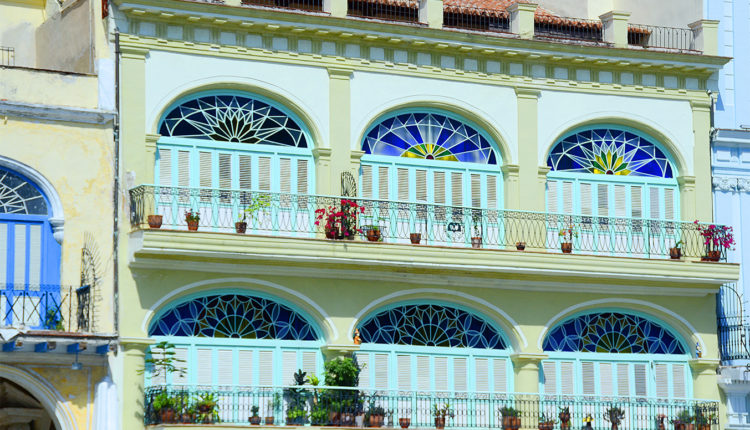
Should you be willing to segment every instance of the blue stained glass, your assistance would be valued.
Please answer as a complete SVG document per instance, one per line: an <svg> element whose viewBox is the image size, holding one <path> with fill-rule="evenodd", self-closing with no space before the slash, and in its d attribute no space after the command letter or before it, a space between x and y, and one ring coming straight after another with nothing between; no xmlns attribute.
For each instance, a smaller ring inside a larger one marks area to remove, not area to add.
<svg viewBox="0 0 750 430"><path fill-rule="evenodd" d="M319 336L306 319L288 307L265 298L231 294L200 297L172 308L151 325L149 336L184 336L253 339L309 340L318 340Z"/></svg>
<svg viewBox="0 0 750 430"><path fill-rule="evenodd" d="M36 215L48 215L48 210L46 200L40 191L33 185L20 176L8 170L0 169L0 213L11 214Z"/></svg>
<svg viewBox="0 0 750 430"><path fill-rule="evenodd" d="M681 342L669 331L660 325L638 316L620 313L608 312L588 314L573 318L558 325L547 335L543 347L544 351L588 352L607 353L680 354L685 354L685 350Z"/></svg>
<svg viewBox="0 0 750 430"><path fill-rule="evenodd" d="M608 128L586 130L564 137L553 147L546 162L552 171L566 171L609 175L658 177L659 178L673 178L674 174L672 165L663 151L647 139L630 132L617 129Z"/></svg>
<svg viewBox="0 0 750 430"><path fill-rule="evenodd" d="M184 102L167 113L162 122L159 129L162 136L184 137L236 143L277 145L304 148L308 147L307 141L300 125L279 108L262 101L246 96L225 95L201 96Z"/></svg>
<svg viewBox="0 0 750 430"><path fill-rule="evenodd" d="M365 343L411 345L416 346L459 347L492 349L506 349L506 344L501 335L495 328L483 319L468 312L455 308L437 305L405 305L381 312L373 316L359 325L360 338Z"/></svg>
<svg viewBox="0 0 750 430"><path fill-rule="evenodd" d="M375 125L365 137L362 146L366 154L404 157L434 160L467 162L485 164L497 164L497 159L491 144L481 133L472 127L462 122L443 115L430 113L407 113L388 118Z"/></svg>

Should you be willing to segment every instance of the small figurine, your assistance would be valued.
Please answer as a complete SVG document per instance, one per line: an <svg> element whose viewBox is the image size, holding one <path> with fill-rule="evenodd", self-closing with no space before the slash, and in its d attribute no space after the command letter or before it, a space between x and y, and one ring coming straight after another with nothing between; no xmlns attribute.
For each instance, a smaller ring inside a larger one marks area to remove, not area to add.
<svg viewBox="0 0 750 430"><path fill-rule="evenodd" d="M703 352L699 342L696 342L696 354L697 358L702 358L702 356Z"/></svg>
<svg viewBox="0 0 750 430"><path fill-rule="evenodd" d="M359 331L358 329L355 329L354 335L354 339L353 340L355 345L359 345L362 343Z"/></svg>

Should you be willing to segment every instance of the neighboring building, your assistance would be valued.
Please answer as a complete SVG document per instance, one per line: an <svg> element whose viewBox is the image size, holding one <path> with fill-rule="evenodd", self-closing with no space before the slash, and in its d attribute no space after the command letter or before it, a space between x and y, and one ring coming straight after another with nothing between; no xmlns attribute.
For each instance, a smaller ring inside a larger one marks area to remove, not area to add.
<svg viewBox="0 0 750 430"><path fill-rule="evenodd" d="M122 408L121 429L134 429L167 421L247 423L253 405L279 423L347 424L351 413L391 410L387 423L407 417L414 428L434 426L432 407L451 403L450 427L501 428L500 407L520 409L522 428L538 428L539 414L557 417L560 407L569 407L576 429L590 413L599 428L611 404L624 409L624 428L655 429L686 414L705 428L721 429L715 301L720 286L739 279L739 265L699 261L706 252L695 219L712 222L708 81L729 59L717 56L716 21L697 21L692 29L629 24L627 12L606 13L597 21L558 18L554 9L513 2L486 3L483 10L452 0L388 2L330 0L220 2L113 0L113 14L119 30L122 182L130 188L130 200L120 209L119 348L116 377ZM326 360L353 353L362 367L357 394L328 404L331 394L285 390L298 369L321 376ZM147 359L161 359L160 341L174 343L175 373L150 366L143 380L137 375ZM216 395L218 414L184 409L208 393ZM371 243L354 230L377 224L382 240ZM681 239L683 259L670 261L669 251Z"/></svg>
<svg viewBox="0 0 750 430"><path fill-rule="evenodd" d="M117 412L108 360L110 347L115 345L113 233L116 152L113 137L115 122L113 56L109 55L99 3L84 0L58 2L0 1L0 193L0 429L55 429L60 430L113 428Z"/></svg>
<svg viewBox="0 0 750 430"><path fill-rule="evenodd" d="M727 0L712 0L707 3L709 18L720 20L719 31L720 55L733 58L721 71L710 87L716 92L712 152L715 220L733 227L737 244L734 251L729 253L729 261L741 263L750 261L750 254L743 241L750 233L748 214L750 201L750 82L747 78L750 74L750 28L747 24L750 19L750 6L747 2ZM728 429L750 428L750 417L748 406L750 391L750 378L746 368L750 361L750 322L748 312L749 286L743 281L749 278L748 267L743 265L740 283L726 285L722 290L718 305L719 320L718 324L723 364L720 379L727 400L728 410Z"/></svg>

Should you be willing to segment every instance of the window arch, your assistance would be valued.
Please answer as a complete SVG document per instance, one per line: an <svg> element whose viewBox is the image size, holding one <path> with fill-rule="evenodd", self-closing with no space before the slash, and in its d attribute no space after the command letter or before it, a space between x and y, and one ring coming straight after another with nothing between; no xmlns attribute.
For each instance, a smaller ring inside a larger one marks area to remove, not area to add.
<svg viewBox="0 0 750 430"><path fill-rule="evenodd" d="M545 394L556 394L571 395L575 394L626 397L686 398L690 396L691 382L688 361L690 357L685 342L670 328L660 321L630 312L619 310L605 310L584 313L571 317L557 324L546 334L542 349L549 354L549 359L544 361L541 368L541 388Z"/></svg>
<svg viewBox="0 0 750 430"><path fill-rule="evenodd" d="M322 357L320 353L322 338L320 329L302 312L274 298L233 292L222 292L197 296L174 305L161 313L150 325L149 334L159 341L166 340L175 345L175 357L184 361L184 376L174 373L170 375L150 374L148 378L151 385L172 384L193 384L209 386L273 386L293 384L293 373L300 369L312 374L318 374L322 368Z"/></svg>
<svg viewBox="0 0 750 430"><path fill-rule="evenodd" d="M214 91L195 94L182 99L167 109L158 126L161 136L157 143L156 183L163 186L224 189L301 194L308 194L313 180L312 155L311 150L313 142L304 123L283 105L259 95L249 93L229 91Z"/></svg>
<svg viewBox="0 0 750 430"><path fill-rule="evenodd" d="M675 166L669 154L663 150L657 140L638 130L616 125L602 124L595 126L579 128L568 133L554 144L547 157L547 164L550 169L547 185L547 205L550 212L604 217L643 218L675 220L679 219L679 195Z"/></svg>
<svg viewBox="0 0 750 430"><path fill-rule="evenodd" d="M503 332L482 315L454 305L422 302L401 304L377 311L357 325L362 344L356 358L366 366L360 377L360 386L381 389L431 391L453 391L506 392L511 383L512 371L508 357L509 351L508 344Z"/></svg>
<svg viewBox="0 0 750 430"><path fill-rule="evenodd" d="M363 155L361 173L361 197L383 200L432 203L457 207L471 207L497 209L502 208L502 180L498 165L502 163L495 143L483 129L467 120L449 112L429 109L410 109L387 114L376 121L366 132L362 142Z"/></svg>
<svg viewBox="0 0 750 430"><path fill-rule="evenodd" d="M55 240L54 235L49 200L39 187L25 176L4 167L0 167L0 245L5 247L4 257L0 259L0 326L10 325L15 326L23 324L35 328L46 328L45 323L48 310L59 313L60 294L59 279L60 257L60 244Z"/></svg>

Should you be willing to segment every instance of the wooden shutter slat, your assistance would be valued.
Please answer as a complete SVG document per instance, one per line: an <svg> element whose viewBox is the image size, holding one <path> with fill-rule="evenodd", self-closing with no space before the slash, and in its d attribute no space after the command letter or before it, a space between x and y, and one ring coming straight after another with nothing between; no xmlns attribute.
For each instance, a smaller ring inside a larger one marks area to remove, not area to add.
<svg viewBox="0 0 750 430"><path fill-rule="evenodd" d="M297 351L282 351L282 370L283 368L282 381L283 385L295 385L294 376L299 368L297 364Z"/></svg>
<svg viewBox="0 0 750 430"><path fill-rule="evenodd" d="M655 384L656 396L660 398L665 398L669 397L668 364L662 363L658 363L654 365L655 380Z"/></svg>
<svg viewBox="0 0 750 430"><path fill-rule="evenodd" d="M264 191L271 191L271 157L258 157L258 174L259 182L258 186L259 190Z"/></svg>
<svg viewBox="0 0 750 430"><path fill-rule="evenodd" d="M262 386L270 386L274 385L274 368L273 351L264 350L259 352L259 368L258 372L259 376L259 384ZM286 380L285 377L282 382Z"/></svg>
<svg viewBox="0 0 750 430"><path fill-rule="evenodd" d="M613 376L612 363L599 363L600 394L604 396L610 396L614 394Z"/></svg>
<svg viewBox="0 0 750 430"><path fill-rule="evenodd" d="M463 174L459 172L451 172L451 205L455 207L464 207L463 196Z"/></svg>
<svg viewBox="0 0 750 430"><path fill-rule="evenodd" d="M180 187L190 187L190 152L179 150L178 153L178 178L177 185Z"/></svg>
<svg viewBox="0 0 750 430"><path fill-rule="evenodd" d="M457 357L453 359L454 381L454 391L468 391L467 366L467 359L462 357Z"/></svg>
<svg viewBox="0 0 750 430"><path fill-rule="evenodd" d="M498 177L495 175L487 175L486 180L487 188L486 186L487 198L487 205L486 205L488 209L498 209L498 200L497 185Z"/></svg>
<svg viewBox="0 0 750 430"><path fill-rule="evenodd" d="M213 384L213 367L212 358L213 350L209 349L203 349L199 348L197 351L197 384L200 385L209 386Z"/></svg>
<svg viewBox="0 0 750 430"><path fill-rule="evenodd" d="M573 182L567 181L562 181L562 209L563 213L568 214L574 214L574 209L573 205L574 201L573 196Z"/></svg>
<svg viewBox="0 0 750 430"><path fill-rule="evenodd" d="M430 357L428 356L417 356L417 385L416 389L422 391L426 391L431 390L431 380Z"/></svg>
<svg viewBox="0 0 750 430"><path fill-rule="evenodd" d="M362 196L365 198L370 199L374 198L372 186L373 186L372 177L372 166L368 165L362 165L362 181L361 179Z"/></svg>
<svg viewBox="0 0 750 430"><path fill-rule="evenodd" d="M643 218L642 201L642 187L634 185L631 188L631 216L634 218Z"/></svg>
<svg viewBox="0 0 750 430"><path fill-rule="evenodd" d="M389 358L388 354L375 354L374 361L374 367L375 389L388 389L388 366Z"/></svg>
<svg viewBox="0 0 750 430"><path fill-rule="evenodd" d="M164 148L160 148L158 152L159 156L159 179L158 184L164 186L173 186L172 179L172 153L171 149Z"/></svg>
<svg viewBox="0 0 750 430"><path fill-rule="evenodd" d="M597 197L598 209L597 214L601 217L609 217L609 201L608 184L597 184Z"/></svg>
<svg viewBox="0 0 750 430"><path fill-rule="evenodd" d="M630 368L629 364L623 363L618 363L616 368L617 370L617 391L618 396L623 397L628 397L631 395L630 386Z"/></svg>
<svg viewBox="0 0 750 430"><path fill-rule="evenodd" d="M441 171L436 171L433 173L434 191L434 200L436 204L445 204L446 202L445 172Z"/></svg>
<svg viewBox="0 0 750 430"><path fill-rule="evenodd" d="M471 174L471 206L475 208L482 208L481 195L481 176L478 174Z"/></svg>
<svg viewBox="0 0 750 430"><path fill-rule="evenodd" d="M232 172L231 161L232 155L227 153L221 153L218 155L219 167L219 187L222 189L232 189Z"/></svg>
<svg viewBox="0 0 750 430"><path fill-rule="evenodd" d="M416 201L421 202L427 202L427 170L418 169L415 171L416 189Z"/></svg>
<svg viewBox="0 0 750 430"><path fill-rule="evenodd" d="M543 378L544 390L544 394L549 395L554 395L558 394L557 389L557 363L553 361L544 361L542 364Z"/></svg>
<svg viewBox="0 0 750 430"><path fill-rule="evenodd" d="M661 219L659 189L655 187L649 187L650 199L650 218L655 219Z"/></svg>
<svg viewBox="0 0 750 430"><path fill-rule="evenodd" d="M379 200L384 200L386 201L390 199L389 188L389 168L385 166L378 166L378 196Z"/></svg>
<svg viewBox="0 0 750 430"><path fill-rule="evenodd" d="M304 159L297 159L297 194L309 194L309 177L308 160Z"/></svg>
<svg viewBox="0 0 750 430"><path fill-rule="evenodd" d="M626 217L627 215L626 186L618 184L614 186L615 210L615 217Z"/></svg>
<svg viewBox="0 0 750 430"><path fill-rule="evenodd" d="M315 375L317 372L317 353L314 351L302 351L302 370L309 375Z"/></svg>
<svg viewBox="0 0 750 430"><path fill-rule="evenodd" d="M212 153L200 151L199 154L199 187L210 188L212 187Z"/></svg>
<svg viewBox="0 0 750 430"><path fill-rule="evenodd" d="M234 367L233 362L233 350L219 349L217 352L218 367L217 365L217 384L223 386L229 386L234 384L234 378L233 371Z"/></svg>
<svg viewBox="0 0 750 430"><path fill-rule="evenodd" d="M584 395L596 395L595 373L594 362L581 362L582 387L582 391Z"/></svg>
<svg viewBox="0 0 750 430"><path fill-rule="evenodd" d="M435 391L448 391L448 357L434 357L434 375Z"/></svg>
<svg viewBox="0 0 750 430"><path fill-rule="evenodd" d="M280 193L291 193L291 160L288 158L281 158L279 161L279 169Z"/></svg>
<svg viewBox="0 0 750 430"><path fill-rule="evenodd" d="M409 173L408 169L402 168L397 168L397 190L398 200L402 202L409 201Z"/></svg>
<svg viewBox="0 0 750 430"><path fill-rule="evenodd" d="M493 387L495 392L507 392L507 361L504 359L493 359L493 373L494 385Z"/></svg>
<svg viewBox="0 0 750 430"><path fill-rule="evenodd" d="M370 388L370 374L371 370L370 363L370 353L357 353L356 356L357 362L360 368L362 369L359 375L359 387L364 388Z"/></svg>
<svg viewBox="0 0 750 430"><path fill-rule="evenodd" d="M188 360L189 352L187 348L174 348L174 357L176 361L174 364L176 371L172 373L172 383L175 385L183 385L188 384ZM180 371L180 370L182 370L182 375Z"/></svg>
<svg viewBox="0 0 750 430"><path fill-rule="evenodd" d="M412 373L411 368L411 356L407 355L397 355L397 384L399 390L411 390L412 388L411 377Z"/></svg>
<svg viewBox="0 0 750 430"><path fill-rule="evenodd" d="M476 358L475 361L476 383L476 391L481 392L487 392L490 390L489 379L489 363L488 359L484 358Z"/></svg>
<svg viewBox="0 0 750 430"><path fill-rule="evenodd" d="M575 383L574 377L576 372L574 370L574 362L560 362L560 385L561 387L560 394L567 395L571 395L575 394Z"/></svg>
<svg viewBox="0 0 750 430"><path fill-rule="evenodd" d="M686 373L686 368L684 364L673 363L671 366L672 368L672 376L673 398L687 398L687 393L685 377Z"/></svg>
<svg viewBox="0 0 750 430"><path fill-rule="evenodd" d="M559 213L558 200L558 181L548 180L547 183L547 200L548 212L553 213Z"/></svg>
<svg viewBox="0 0 750 430"><path fill-rule="evenodd" d="M648 391L647 372L646 364L633 364L635 388L635 396L645 397L648 395Z"/></svg>
<svg viewBox="0 0 750 430"><path fill-rule="evenodd" d="M242 386L250 386L254 385L253 376L254 372L253 363L253 351L249 350L239 350L238 353L238 384Z"/></svg>
<svg viewBox="0 0 750 430"><path fill-rule="evenodd" d="M674 198L675 194L673 189L667 188L664 191L664 202L665 208L664 213L665 211L664 219L671 220L675 219L675 200Z"/></svg>
<svg viewBox="0 0 750 430"><path fill-rule="evenodd" d="M251 175L252 157L248 155L239 155L239 188L242 190L252 190L252 179Z"/></svg>

